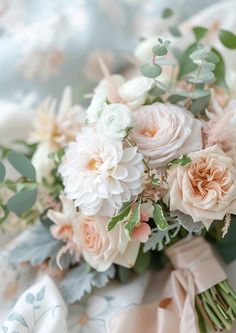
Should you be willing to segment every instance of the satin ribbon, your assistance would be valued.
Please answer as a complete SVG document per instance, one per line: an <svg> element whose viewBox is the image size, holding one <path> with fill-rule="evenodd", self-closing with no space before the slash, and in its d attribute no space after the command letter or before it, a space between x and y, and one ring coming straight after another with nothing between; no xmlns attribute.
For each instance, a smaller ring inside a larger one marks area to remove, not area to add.
<svg viewBox="0 0 236 333"><path fill-rule="evenodd" d="M132 333L199 333L195 311L195 296L200 293L212 287L222 281L226 279L225 273L215 257L209 244L201 237L196 237L182 240L167 250L167 254L176 270L171 273L164 291L161 302L138 306L133 307L122 311L111 319L109 326L109 333L122 333L120 332Z"/></svg>

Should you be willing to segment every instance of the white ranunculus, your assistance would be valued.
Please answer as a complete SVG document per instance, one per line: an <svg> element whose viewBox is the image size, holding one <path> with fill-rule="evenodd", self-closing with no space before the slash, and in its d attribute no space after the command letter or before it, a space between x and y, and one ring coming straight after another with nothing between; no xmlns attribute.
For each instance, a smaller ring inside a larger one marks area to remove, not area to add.
<svg viewBox="0 0 236 333"><path fill-rule="evenodd" d="M108 89L105 87L103 88L98 90L93 97L90 105L87 110L87 120L89 124L92 124L97 122L100 116L103 109L107 104Z"/></svg>
<svg viewBox="0 0 236 333"><path fill-rule="evenodd" d="M153 84L153 80L145 77L140 76L130 80L123 84L119 89L119 94L129 108L134 109L144 104L148 94L149 90L152 88Z"/></svg>
<svg viewBox="0 0 236 333"><path fill-rule="evenodd" d="M98 121L98 127L101 132L105 135L111 138L119 139L123 139L127 134L127 128L129 128L133 127L133 114L132 112L126 105L118 103L113 103L115 104L110 104L105 107L102 112Z"/></svg>
<svg viewBox="0 0 236 333"><path fill-rule="evenodd" d="M135 57L139 60L143 62L143 61L147 61L147 59L151 59L153 56L152 47L156 45L157 43L157 38L155 37L151 37L142 41L137 47L134 52Z"/></svg>

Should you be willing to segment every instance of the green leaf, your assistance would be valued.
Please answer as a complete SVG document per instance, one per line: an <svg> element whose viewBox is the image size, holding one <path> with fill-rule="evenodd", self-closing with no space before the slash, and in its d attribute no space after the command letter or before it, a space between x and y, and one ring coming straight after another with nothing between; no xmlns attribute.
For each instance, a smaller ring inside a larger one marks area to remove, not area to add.
<svg viewBox="0 0 236 333"><path fill-rule="evenodd" d="M45 287L42 287L39 291L36 296L37 301L42 301L44 297L45 293Z"/></svg>
<svg viewBox="0 0 236 333"><path fill-rule="evenodd" d="M216 80L215 79L215 84L221 86L225 88L227 87L226 80L226 71L224 58L222 56L218 51L217 49L213 48L212 47L212 52L216 54L218 56L219 60L214 71L215 76Z"/></svg>
<svg viewBox="0 0 236 333"><path fill-rule="evenodd" d="M173 26L169 28L170 33L175 37L181 37L182 35L182 34L178 27L177 26Z"/></svg>
<svg viewBox="0 0 236 333"><path fill-rule="evenodd" d="M191 164L191 158L184 154L185 155L183 155L179 158L177 158L173 160L169 163L169 166L176 165L185 166L189 164L190 162Z"/></svg>
<svg viewBox="0 0 236 333"><path fill-rule="evenodd" d="M193 32L197 41L202 40L200 39L204 38L208 31L208 29L204 27L198 26L197 26L193 28Z"/></svg>
<svg viewBox="0 0 236 333"><path fill-rule="evenodd" d="M183 52L185 53L178 53L179 67L178 80L180 80L188 74L194 71L198 68L196 64L194 64L192 60L188 57L196 50L197 50L197 43L195 43L191 45Z"/></svg>
<svg viewBox="0 0 236 333"><path fill-rule="evenodd" d="M127 283L129 279L130 275L130 269L122 266L119 266L118 269L118 274L119 280L123 283Z"/></svg>
<svg viewBox="0 0 236 333"><path fill-rule="evenodd" d="M36 200L37 194L37 190L35 189L33 190L32 190L20 192L16 194L8 200L7 204L7 208L11 211L17 214L20 214L30 209L34 204Z"/></svg>
<svg viewBox="0 0 236 333"><path fill-rule="evenodd" d="M233 33L229 31L221 29L219 32L219 38L223 45L228 48L231 49L236 49L236 35Z"/></svg>
<svg viewBox="0 0 236 333"><path fill-rule="evenodd" d="M210 99L210 91L206 91L206 94L198 98L194 99L189 109L194 115L195 115L199 114L205 110L209 103Z"/></svg>
<svg viewBox="0 0 236 333"><path fill-rule="evenodd" d="M31 293L28 293L26 296L26 297L25 301L30 304L33 304L35 300L35 296Z"/></svg>
<svg viewBox="0 0 236 333"><path fill-rule="evenodd" d="M140 70L142 74L143 75L149 78L155 78L159 76L162 72L162 68L158 65L154 64L151 62L147 62L141 66Z"/></svg>
<svg viewBox="0 0 236 333"><path fill-rule="evenodd" d="M143 250L143 246L140 246L139 253L137 259L133 268L135 272L141 275L142 274L146 272L149 267L151 260L151 252L144 252Z"/></svg>
<svg viewBox="0 0 236 333"><path fill-rule="evenodd" d="M128 219L130 219L129 218L131 214L131 204L130 204L123 209L121 211L118 215L115 216L110 219L107 225L107 230L110 231L119 223L120 223Z"/></svg>
<svg viewBox="0 0 236 333"><path fill-rule="evenodd" d="M167 18L171 17L173 14L173 12L171 8L165 8L162 13L162 18L166 19Z"/></svg>
<svg viewBox="0 0 236 333"><path fill-rule="evenodd" d="M168 51L165 45L161 44L156 44L158 45L153 46L152 50L155 55L158 56L165 56L168 52Z"/></svg>
<svg viewBox="0 0 236 333"><path fill-rule="evenodd" d="M9 214L9 210L7 208L4 204L0 203L0 217L1 215L0 220L0 224L4 223L6 220Z"/></svg>
<svg viewBox="0 0 236 333"><path fill-rule="evenodd" d="M3 182L5 177L6 171L4 164L0 161L0 183Z"/></svg>
<svg viewBox="0 0 236 333"><path fill-rule="evenodd" d="M157 204L154 204L153 217L153 219L155 223L159 230L165 230L168 226L168 224L165 217L161 206Z"/></svg>
<svg viewBox="0 0 236 333"><path fill-rule="evenodd" d="M177 103L187 99L187 97L179 94L175 94L171 95L168 99L169 102L173 104L177 104Z"/></svg>
<svg viewBox="0 0 236 333"><path fill-rule="evenodd" d="M140 221L140 215L141 201L140 199L135 208L132 215L129 220L125 225L125 231L129 239L131 239L133 229L137 223L138 224Z"/></svg>
<svg viewBox="0 0 236 333"><path fill-rule="evenodd" d="M28 326L25 320L21 314L14 312L11 314L10 315L7 320L10 321L16 321L18 322L23 326L27 328L28 328Z"/></svg>
<svg viewBox="0 0 236 333"><path fill-rule="evenodd" d="M36 172L34 167L30 160L26 158L23 154L14 151L10 151L7 156L8 159L11 164L19 173L25 177L30 179L34 181L36 180Z"/></svg>

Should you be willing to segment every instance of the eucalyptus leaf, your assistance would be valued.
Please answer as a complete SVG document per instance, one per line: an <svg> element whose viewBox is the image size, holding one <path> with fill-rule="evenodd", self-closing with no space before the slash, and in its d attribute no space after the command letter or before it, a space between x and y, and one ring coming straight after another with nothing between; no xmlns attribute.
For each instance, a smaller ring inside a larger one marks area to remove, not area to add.
<svg viewBox="0 0 236 333"><path fill-rule="evenodd" d="M32 189L34 190L23 191L16 194L8 200L7 204L7 208L11 211L17 214L20 214L30 209L34 204L36 200L37 196L37 191L36 189Z"/></svg>
<svg viewBox="0 0 236 333"><path fill-rule="evenodd" d="M7 156L8 159L11 164L21 175L34 181L36 180L36 172L34 167L31 161L22 154L14 151L10 151Z"/></svg>
<svg viewBox="0 0 236 333"><path fill-rule="evenodd" d="M110 219L107 225L107 230L110 231L119 223L120 223L128 219L131 213L131 204L130 204L123 209L121 211L118 215L115 216Z"/></svg>
<svg viewBox="0 0 236 333"><path fill-rule="evenodd" d="M153 215L153 219L155 223L159 230L164 230L168 228L168 223L165 217L161 206L160 205L155 203L153 206L154 206Z"/></svg>
<svg viewBox="0 0 236 333"><path fill-rule="evenodd" d="M197 41L202 40L200 39L204 38L208 31L208 29L204 27L200 26L197 26L193 28L193 32Z"/></svg>
<svg viewBox="0 0 236 333"><path fill-rule="evenodd" d="M236 36L233 32L222 29L219 32L219 38L223 45L226 47L230 49L236 49Z"/></svg>
<svg viewBox="0 0 236 333"><path fill-rule="evenodd" d="M197 65L193 63L193 61L189 58L190 54L192 54L198 48L198 44L197 43L193 43L195 44L191 44L183 53L178 52L179 67L178 80L182 79L188 74L196 70L197 69Z"/></svg>
<svg viewBox="0 0 236 333"><path fill-rule="evenodd" d="M178 27L177 26L173 26L169 28L170 33L175 37L181 37L182 35L182 34Z"/></svg>
<svg viewBox="0 0 236 333"><path fill-rule="evenodd" d="M189 109L194 115L200 114L202 112L206 109L209 103L210 99L210 91L206 91L206 94L198 98L194 99Z"/></svg>
<svg viewBox="0 0 236 333"><path fill-rule="evenodd" d="M213 48L212 47L212 52L216 54L219 59L219 60L216 65L216 67L214 71L215 77L216 78L215 83L216 84L225 88L227 87L226 80L226 72L225 63L224 59L217 49Z"/></svg>
<svg viewBox="0 0 236 333"><path fill-rule="evenodd" d="M174 95L169 96L168 101L173 104L177 104L177 103L187 99L187 97L182 95L176 94L172 94Z"/></svg>
<svg viewBox="0 0 236 333"><path fill-rule="evenodd" d="M0 160L0 183L3 182L6 174L6 170L4 165Z"/></svg>
<svg viewBox="0 0 236 333"><path fill-rule="evenodd" d="M158 45L153 46L152 51L156 56L165 56L168 52L168 51L165 45L161 44L156 44Z"/></svg>
<svg viewBox="0 0 236 333"><path fill-rule="evenodd" d="M162 68L158 65L151 62L147 62L141 66L140 70L142 74L143 75L149 78L155 78L159 76L162 72Z"/></svg>
<svg viewBox="0 0 236 333"><path fill-rule="evenodd" d="M173 12L171 8L165 8L162 13L162 18L166 19L167 18L171 17L173 14Z"/></svg>
<svg viewBox="0 0 236 333"><path fill-rule="evenodd" d="M67 304L72 304L82 299L85 294L90 294L93 288L94 287L98 288L102 288L106 286L110 279L113 279L115 275L115 269L113 265L110 268L103 272L99 272L94 270L88 272L86 268L87 264L83 263L77 267L69 271L60 285L60 289L65 300Z"/></svg>

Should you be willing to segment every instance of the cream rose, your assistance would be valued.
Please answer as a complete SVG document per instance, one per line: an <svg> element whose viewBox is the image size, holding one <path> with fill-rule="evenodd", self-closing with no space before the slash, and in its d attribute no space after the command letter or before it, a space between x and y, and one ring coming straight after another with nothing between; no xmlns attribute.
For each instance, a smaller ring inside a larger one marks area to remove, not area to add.
<svg viewBox="0 0 236 333"><path fill-rule="evenodd" d="M154 103L156 104L141 107L135 112L136 120L132 136L133 141L137 144L140 152L149 160L149 164L151 168L159 168L166 167L171 160L182 155L183 154L202 149L202 143L201 124L199 120L193 118L190 112L183 108L170 104Z"/></svg>
<svg viewBox="0 0 236 333"><path fill-rule="evenodd" d="M98 121L98 129L106 136L110 138L118 139L122 140L127 134L127 129L132 127L134 118L132 112L126 105L118 103L114 103L114 104L107 105L102 112Z"/></svg>
<svg viewBox="0 0 236 333"><path fill-rule="evenodd" d="M233 164L232 159L221 150L217 144L209 148L189 154L192 161L190 164L183 167L178 165L169 169L167 181L169 186L167 197L171 211L178 210L186 214L191 216L194 222L203 222L207 229L209 228L214 219L219 220L223 219L226 213L236 214L236 170Z"/></svg>
<svg viewBox="0 0 236 333"><path fill-rule="evenodd" d="M125 233L123 225L119 225L109 232L107 231L106 226L109 218L94 216L81 216L78 227L77 241L80 245L81 251L84 258L93 268L99 271L105 271L110 267L112 263L115 263L129 268L133 266L137 257L140 243L136 241L129 241Z"/></svg>
<svg viewBox="0 0 236 333"><path fill-rule="evenodd" d="M144 104L148 95L149 90L152 88L153 84L153 80L145 77L140 76L142 77L137 77L128 81L122 85L119 89L119 93L120 97L124 100L126 104L129 108L134 109Z"/></svg>

